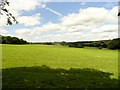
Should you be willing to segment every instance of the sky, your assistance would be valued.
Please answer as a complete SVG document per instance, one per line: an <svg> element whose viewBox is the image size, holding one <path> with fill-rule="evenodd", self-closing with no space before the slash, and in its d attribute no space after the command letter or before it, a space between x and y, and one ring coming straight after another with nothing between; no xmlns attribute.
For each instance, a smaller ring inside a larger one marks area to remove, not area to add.
<svg viewBox="0 0 120 90"><path fill-rule="evenodd" d="M6 16L4 15L0 16L0 34L6 36L13 36L17 37L22 38L30 42L49 42L64 41L68 42L83 41L102 40L117 38L118 36L118 15L117 17L118 11L118 3L116 2L77 2L74 0L70 0L73 2L53 2L46 0L42 0L42 2L39 0L7 0L10 2L10 6L5 7L8 8L11 13L15 16L19 23L17 24L13 24L12 26L6 25Z"/></svg>

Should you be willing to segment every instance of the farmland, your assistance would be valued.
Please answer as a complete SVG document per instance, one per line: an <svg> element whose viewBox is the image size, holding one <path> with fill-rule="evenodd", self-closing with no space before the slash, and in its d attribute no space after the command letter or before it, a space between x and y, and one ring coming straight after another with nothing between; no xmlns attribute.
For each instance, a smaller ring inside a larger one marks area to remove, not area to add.
<svg viewBox="0 0 120 90"><path fill-rule="evenodd" d="M43 45L2 45L2 60L3 78L4 82L3 83L3 87L54 87L82 87L108 87L110 87L106 85L116 82L111 78L118 78L118 50L115 50L92 48L87 47L83 48L72 48L60 46L55 46L49 45L51 46ZM94 82L90 81L93 80L96 85L92 84ZM113 84L113 87L116 87L116 84ZM100 84L99 81L103 83L103 85ZM99 80L95 82L94 80ZM81 84L79 81L80 78ZM90 82L87 81L89 80Z"/></svg>

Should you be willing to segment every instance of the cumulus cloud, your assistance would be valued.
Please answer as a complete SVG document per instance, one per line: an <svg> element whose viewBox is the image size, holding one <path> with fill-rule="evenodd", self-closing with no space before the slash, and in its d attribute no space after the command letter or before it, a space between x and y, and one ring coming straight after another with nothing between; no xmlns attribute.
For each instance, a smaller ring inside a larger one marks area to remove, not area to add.
<svg viewBox="0 0 120 90"><path fill-rule="evenodd" d="M109 39L118 38L118 33L116 32L106 32L102 33L104 32L98 33L92 33L91 32L87 33L84 37L85 38L86 37L90 37L85 39L88 40L105 40Z"/></svg>
<svg viewBox="0 0 120 90"><path fill-rule="evenodd" d="M8 33L8 31L4 29L0 28L0 35L7 35Z"/></svg>
<svg viewBox="0 0 120 90"><path fill-rule="evenodd" d="M84 9L80 9L80 12L78 13L72 13L65 16L59 21L61 22L55 23L49 22L43 25L38 27L34 27L29 29L26 28L21 30L21 29L16 30L15 34L16 33L19 36L28 40L29 41L63 41L73 41L88 40L92 40L109 39L118 37L118 28L117 24L118 20L117 14L118 10L117 9L118 7L116 6L109 10L104 8L91 7ZM35 38L30 38L30 37L34 37Z"/></svg>
<svg viewBox="0 0 120 90"><path fill-rule="evenodd" d="M19 22L19 24L22 24L26 26L32 26L40 24L40 20L41 20L40 14L38 14L30 16L22 16L23 11L24 12L28 12L34 10L38 7L40 8L44 8L55 14L59 16L62 16L62 14L50 8L46 7L46 2L48 1L43 2L40 0L7 0L10 2L10 6L6 6L6 7L9 11L10 13L11 11L12 15L16 17L16 18ZM1 26L5 25L7 21L6 17L3 17L3 20L1 17L0 20L1 18L0 22L0 26Z"/></svg>
<svg viewBox="0 0 120 90"><path fill-rule="evenodd" d="M20 34L25 34L26 35L31 33L31 30L29 29L18 29L20 30L16 30L15 33Z"/></svg>
<svg viewBox="0 0 120 90"><path fill-rule="evenodd" d="M90 31L94 33L98 33L111 32L117 32L118 30L118 25L104 25L98 28L96 28L92 30Z"/></svg>
<svg viewBox="0 0 120 90"><path fill-rule="evenodd" d="M107 19L107 22L114 23L118 24L118 15L117 17L118 13L118 6L116 6L112 8L109 12L106 19Z"/></svg>
<svg viewBox="0 0 120 90"><path fill-rule="evenodd" d="M95 40L103 40L107 39L118 38L118 25L103 25L103 26L96 28L92 29L89 33L86 34L87 37L90 37L91 41L92 39Z"/></svg>
<svg viewBox="0 0 120 90"><path fill-rule="evenodd" d="M64 25L70 26L77 25L81 25L92 26L90 25L95 26L102 25L106 23L117 23L118 20L117 15L118 9L117 9L118 7L117 6L115 7L111 10L108 10L104 8L90 7L86 9L80 9L80 12L78 13L73 13L66 16L62 19L61 23Z"/></svg>
<svg viewBox="0 0 120 90"><path fill-rule="evenodd" d="M6 26L7 17L4 15L0 15L0 27L4 26L5 24Z"/></svg>
<svg viewBox="0 0 120 90"><path fill-rule="evenodd" d="M17 19L20 25L21 24L22 24L26 26L32 26L39 25L40 24L40 20L41 20L40 14L34 14L36 15L28 16L21 16L17 18L19 19Z"/></svg>
<svg viewBox="0 0 120 90"><path fill-rule="evenodd" d="M56 32L61 30L61 28L58 24L54 24L50 22L40 27L35 27L27 29L29 28L27 28L15 30L15 33L19 35L23 35L24 37L24 35L29 36L27 35L31 36L43 34L46 34L50 32Z"/></svg>
<svg viewBox="0 0 120 90"><path fill-rule="evenodd" d="M15 15L17 15L21 14L22 11L29 11L33 10L37 7L39 6L40 2L39 0L7 0L10 2L10 6L8 7L10 11L14 12Z"/></svg>
<svg viewBox="0 0 120 90"><path fill-rule="evenodd" d="M35 9L39 6L40 6L40 2L41 4L40 0L7 0L10 2L10 6L6 6L6 8L10 11L8 12L12 13L12 15L16 17L16 18L19 22L19 24L22 24L26 26L31 26L38 25L40 22L40 17L41 19L40 14L38 14L30 16L22 16L22 13L25 12L31 11ZM0 22L0 26L2 26L6 24L7 23L7 19L6 15L1 15ZM30 23L31 22L33 23Z"/></svg>
<svg viewBox="0 0 120 90"><path fill-rule="evenodd" d="M53 23L49 22L48 23L42 26L41 28L46 31L50 31L48 30L55 31L60 31L61 30L61 26L58 24Z"/></svg>

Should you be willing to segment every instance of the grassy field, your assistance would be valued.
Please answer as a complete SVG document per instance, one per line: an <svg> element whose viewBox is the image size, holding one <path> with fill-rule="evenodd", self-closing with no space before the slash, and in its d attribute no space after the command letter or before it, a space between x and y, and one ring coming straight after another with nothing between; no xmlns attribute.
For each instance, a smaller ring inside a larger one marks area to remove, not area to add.
<svg viewBox="0 0 120 90"><path fill-rule="evenodd" d="M118 51L116 50L101 49L93 48L72 48L59 46L55 46L35 45L3 45L2 48L2 56L3 80L3 87L96 87L104 87L108 85L110 86L110 83L115 81L114 80L109 77L111 76L114 78L118 78ZM116 84L113 84L114 88ZM103 85L100 83L102 81ZM74 68L72 69L69 68ZM94 80L99 80L97 81ZM15 82L13 83L10 82Z"/></svg>

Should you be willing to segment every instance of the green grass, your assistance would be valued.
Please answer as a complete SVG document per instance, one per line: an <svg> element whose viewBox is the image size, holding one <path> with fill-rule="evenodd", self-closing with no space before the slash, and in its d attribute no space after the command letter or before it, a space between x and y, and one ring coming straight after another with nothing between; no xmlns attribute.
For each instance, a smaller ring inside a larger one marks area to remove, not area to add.
<svg viewBox="0 0 120 90"><path fill-rule="evenodd" d="M60 68L66 68L64 69L73 68L92 68L102 70L104 71L114 73L116 77L117 76L118 70L118 52L117 50L113 50L103 49L102 50L94 48L70 48L64 47L50 46L32 45L3 45L2 50L3 48L3 53L2 51L3 57L3 68L8 68L17 67L28 66L26 67L37 66L46 65L51 67Z"/></svg>
<svg viewBox="0 0 120 90"><path fill-rule="evenodd" d="M116 79L111 79L110 77L111 73L102 72L94 69L77 69L73 68L68 70L64 69L54 69L44 65L45 66L33 67L22 67L6 69L3 69L3 88L37 88L88 88L87 90L89 90L89 88L116 88L119 86L117 82L119 81Z"/></svg>
<svg viewBox="0 0 120 90"><path fill-rule="evenodd" d="M78 71L83 69L84 71L84 68L89 68L91 72L91 69L100 70L101 74L103 70L103 72L113 73L112 77L117 78L118 76L118 50L99 49L95 48L73 48L57 46L53 46L37 45L3 45L2 48L2 60L3 76L3 80L7 81L4 84L3 82L3 86L9 87L10 85L10 83L8 83L12 81L12 79L9 78L12 77L17 77L13 79L13 81L15 81L14 79L17 79L18 87L32 87L30 86L37 87L57 87L59 81L61 82L60 80L64 80L64 79L68 81L70 87L71 86L72 87L69 82L69 78L63 77L62 76L58 77L58 72L61 73L63 72L59 71L56 73L57 72L55 71L59 68L65 69L63 70L64 72L67 68L68 71L66 71L69 77L71 77L68 72L70 68L74 68L78 69ZM50 68L50 72L45 72L45 76L41 71L42 64L43 65L45 65L49 67ZM51 81L50 80L52 79L54 83L54 86L48 86L51 84L40 84L41 81L40 80L44 78L47 78L46 81L44 79L43 82ZM84 75L82 76L78 73L78 75L77 76L76 74L71 76L75 76L76 75L77 78L76 80L83 77L85 75L86 78L91 73L85 73L87 74L86 76L84 72ZM24 77L24 75L29 75L25 81L24 85L20 86L21 84L20 83L26 79L22 77ZM37 72L34 72L35 68L34 70L35 67L39 67ZM16 82L11 86L16 87L17 87ZM14 75L16 75L24 79L19 79L18 81L18 77ZM34 85L32 84L33 80L37 83ZM60 87L64 87L65 83L61 84L62 85L64 85ZM51 70L55 72L50 74ZM28 79L31 82L26 83L27 81ZM57 85L56 86L55 84L56 81L58 83ZM84 87L86 84L85 85L81 84L84 85L80 87ZM22 74L19 73L20 70ZM32 67L33 67L33 69L29 68ZM18 75L22 75L23 75L23 76L20 76ZM30 76L34 76L30 78ZM89 85L88 83L88 87L90 87ZM91 76L93 74L92 72ZM77 84L75 85L80 85L78 84ZM41 77L39 76L42 75ZM79 76L80 76L82 77L78 77ZM59 80L60 77L61 79ZM25 68L26 66L26 70ZM39 81L39 85L38 83Z"/></svg>

